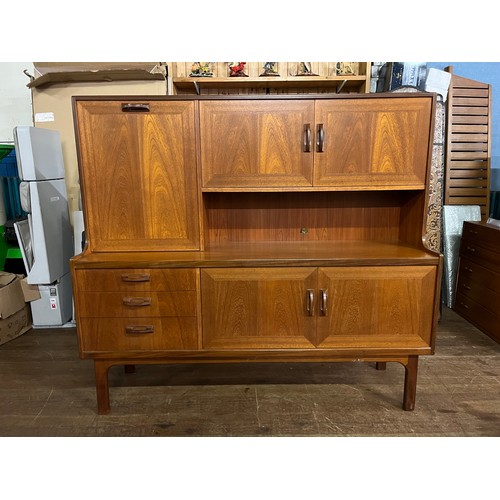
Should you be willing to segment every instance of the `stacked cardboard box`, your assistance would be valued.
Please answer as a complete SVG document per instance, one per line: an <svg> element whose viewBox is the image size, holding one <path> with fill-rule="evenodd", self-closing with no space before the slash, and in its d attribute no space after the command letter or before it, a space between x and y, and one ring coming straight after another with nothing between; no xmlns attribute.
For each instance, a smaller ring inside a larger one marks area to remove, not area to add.
<svg viewBox="0 0 500 500"><path fill-rule="evenodd" d="M29 305L26 303L22 285L22 276L17 275L12 273L0 272L0 345L1 345L27 332L32 326L31 315Z"/></svg>

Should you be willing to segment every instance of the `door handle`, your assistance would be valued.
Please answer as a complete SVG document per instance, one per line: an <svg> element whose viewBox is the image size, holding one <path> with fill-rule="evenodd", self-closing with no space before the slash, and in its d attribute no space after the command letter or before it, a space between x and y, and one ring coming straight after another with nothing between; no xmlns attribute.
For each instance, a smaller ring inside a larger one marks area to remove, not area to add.
<svg viewBox="0 0 500 500"><path fill-rule="evenodd" d="M316 148L317 152L323 152L324 150L324 141L325 137L324 128L323 124L318 124L317 129L317 135Z"/></svg>
<svg viewBox="0 0 500 500"><path fill-rule="evenodd" d="M307 289L306 292L306 311L308 316L313 316L314 314L314 290L312 289Z"/></svg>
<svg viewBox="0 0 500 500"><path fill-rule="evenodd" d="M328 308L328 291L325 289L321 289L320 292L320 298L321 296L320 303L320 314L323 316L327 316Z"/></svg>
<svg viewBox="0 0 500 500"><path fill-rule="evenodd" d="M311 129L310 124L306 124L304 125L303 138L303 151L306 152L310 152L311 150Z"/></svg>

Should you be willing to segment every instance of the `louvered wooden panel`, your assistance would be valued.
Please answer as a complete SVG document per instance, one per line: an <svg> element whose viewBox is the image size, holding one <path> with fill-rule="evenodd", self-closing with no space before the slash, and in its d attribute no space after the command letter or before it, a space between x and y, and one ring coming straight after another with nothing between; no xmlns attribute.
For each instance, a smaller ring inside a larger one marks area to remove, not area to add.
<svg viewBox="0 0 500 500"><path fill-rule="evenodd" d="M485 221L489 214L490 180L491 118L491 85L468 79L452 74L447 103L445 186L444 205L480 205L482 218ZM446 68L451 73L453 68Z"/></svg>

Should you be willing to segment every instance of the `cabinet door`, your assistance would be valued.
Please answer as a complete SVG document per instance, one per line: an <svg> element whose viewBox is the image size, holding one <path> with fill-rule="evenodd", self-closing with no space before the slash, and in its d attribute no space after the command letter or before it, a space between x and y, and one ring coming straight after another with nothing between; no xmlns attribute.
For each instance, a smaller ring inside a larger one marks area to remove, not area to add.
<svg viewBox="0 0 500 500"><path fill-rule="evenodd" d="M131 102L125 101L78 101L76 106L80 156L80 171L87 228L91 249L98 251L174 250L199 249L198 203L194 129L194 103L175 101L167 102L149 101ZM127 104L141 104L139 111L127 112Z"/></svg>
<svg viewBox="0 0 500 500"><path fill-rule="evenodd" d="M320 268L318 276L319 300L318 333L317 343L319 347L367 348L419 348L431 345L432 323L435 293L436 268L431 266L395 266L393 267L370 267Z"/></svg>
<svg viewBox="0 0 500 500"><path fill-rule="evenodd" d="M314 182L315 186L327 186L343 188L372 189L377 188L423 189L426 181L426 169L429 151L432 99L428 97L400 97L394 98L351 99L326 101L316 100L316 128Z"/></svg>
<svg viewBox="0 0 500 500"><path fill-rule="evenodd" d="M314 113L313 101L295 101L281 100L277 101L236 100L232 101L200 101L201 149L203 187L245 187L312 186L312 177L313 147L311 142Z"/></svg>
<svg viewBox="0 0 500 500"><path fill-rule="evenodd" d="M249 349L270 348L312 348L315 339L316 323L314 298L317 276L317 268L279 268L269 269L256 268L252 269L203 269L201 278L202 288L203 346L206 349L232 349L245 348Z"/></svg>

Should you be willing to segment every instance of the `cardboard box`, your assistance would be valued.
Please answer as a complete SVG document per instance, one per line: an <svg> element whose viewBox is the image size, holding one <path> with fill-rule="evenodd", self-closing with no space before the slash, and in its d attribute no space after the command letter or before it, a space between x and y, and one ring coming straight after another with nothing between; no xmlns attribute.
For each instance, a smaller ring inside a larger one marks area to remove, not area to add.
<svg viewBox="0 0 500 500"><path fill-rule="evenodd" d="M4 319L14 314L25 306L25 301L21 283L21 277L15 274L6 272L0 272L0 319Z"/></svg>
<svg viewBox="0 0 500 500"><path fill-rule="evenodd" d="M5 343L21 335L27 331L32 327L30 308L26 303L21 283L23 277L12 273L0 272L0 345Z"/></svg>
<svg viewBox="0 0 500 500"><path fill-rule="evenodd" d="M25 333L32 328L31 312L29 305L25 304L24 307L12 315L4 319L0 319L0 346L5 343L18 337Z"/></svg>

